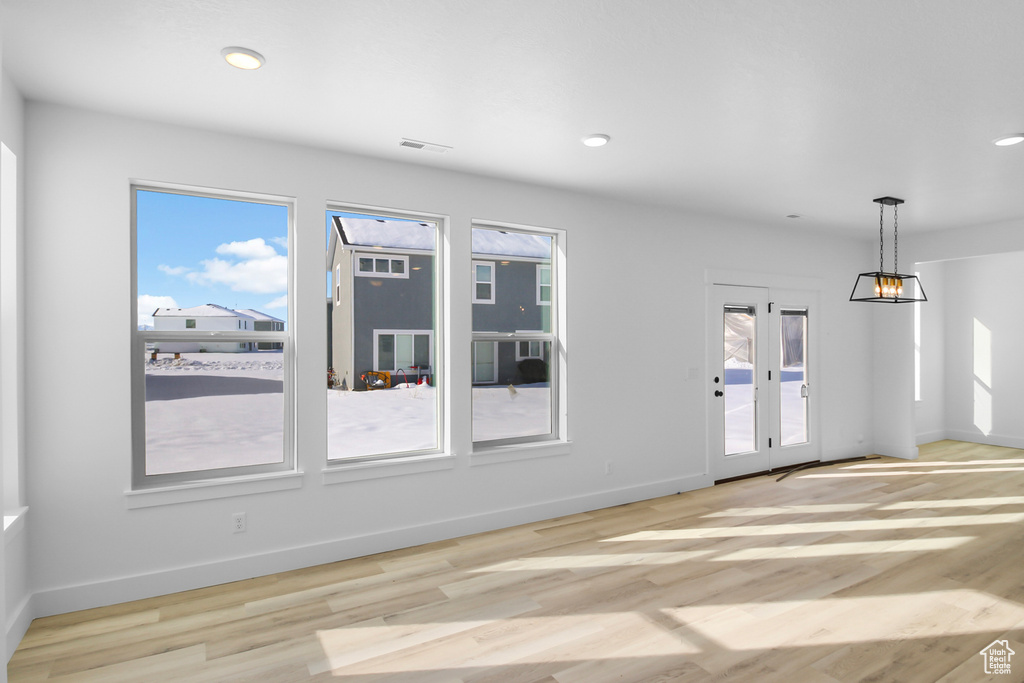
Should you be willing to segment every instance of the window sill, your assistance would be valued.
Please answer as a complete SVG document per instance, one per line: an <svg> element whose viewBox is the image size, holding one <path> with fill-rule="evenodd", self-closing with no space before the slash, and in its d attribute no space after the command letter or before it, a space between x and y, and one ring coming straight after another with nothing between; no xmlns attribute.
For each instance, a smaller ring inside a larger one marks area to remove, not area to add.
<svg viewBox="0 0 1024 683"><path fill-rule="evenodd" d="M125 502L128 509L145 508L248 495L301 488L303 481L303 472L288 471L277 473L231 478L155 488L125 491Z"/></svg>
<svg viewBox="0 0 1024 683"><path fill-rule="evenodd" d="M9 544L25 527L25 518L28 510L27 506L10 510L4 512L4 541L5 545Z"/></svg>
<svg viewBox="0 0 1024 683"><path fill-rule="evenodd" d="M549 441L485 447L478 447L472 454L470 460L470 466L485 465L517 461L537 458L567 455L571 452L572 441L555 440L557 441Z"/></svg>
<svg viewBox="0 0 1024 683"><path fill-rule="evenodd" d="M400 476L452 469L455 465L455 455L440 453L436 454L399 457L375 460L367 460L330 465L322 471L324 485L330 485L393 476Z"/></svg>

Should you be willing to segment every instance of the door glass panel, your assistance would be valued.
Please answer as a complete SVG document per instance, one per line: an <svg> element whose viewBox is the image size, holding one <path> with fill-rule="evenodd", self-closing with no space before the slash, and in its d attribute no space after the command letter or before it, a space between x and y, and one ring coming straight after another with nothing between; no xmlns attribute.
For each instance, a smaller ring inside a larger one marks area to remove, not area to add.
<svg viewBox="0 0 1024 683"><path fill-rule="evenodd" d="M806 358L807 342L807 312L803 310L782 310L780 317L781 326L780 393L779 405L781 445L785 446L806 443L808 439L807 387L808 383Z"/></svg>
<svg viewBox="0 0 1024 683"><path fill-rule="evenodd" d="M408 372L413 364L413 335L409 334L397 334L395 340L395 371L402 370Z"/></svg>
<svg viewBox="0 0 1024 683"><path fill-rule="evenodd" d="M725 413L724 417L725 455L756 451L756 368L755 309L751 307L725 306L724 311L724 388Z"/></svg>

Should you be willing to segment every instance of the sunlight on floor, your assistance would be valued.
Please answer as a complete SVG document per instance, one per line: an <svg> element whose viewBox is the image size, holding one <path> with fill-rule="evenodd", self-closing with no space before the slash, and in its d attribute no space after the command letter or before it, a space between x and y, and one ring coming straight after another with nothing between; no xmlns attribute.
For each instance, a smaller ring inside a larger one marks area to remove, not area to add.
<svg viewBox="0 0 1024 683"><path fill-rule="evenodd" d="M604 555L574 555L521 558L472 570L471 573L482 573L504 571L529 571L590 568L597 567L617 567L651 565L668 565L704 557L714 553L714 550L681 550L669 552L625 553L616 553Z"/></svg>
<svg viewBox="0 0 1024 683"><path fill-rule="evenodd" d="M758 536L762 535L771 536L805 533L817 533L951 527L1019 523L1024 521L1024 513L994 513L996 514L951 516L916 518L869 519L841 521L735 526L731 527L697 527L684 529L646 530L603 540L600 542L615 542Z"/></svg>
<svg viewBox="0 0 1024 683"><path fill-rule="evenodd" d="M661 610L667 615L724 649L769 650L777 648L843 644L874 641L882 633L900 633L905 638L945 637L988 632L1000 633L1016 627L1024 618L1024 606L983 592L967 589L942 591L802 600L699 605ZM981 615L970 620L956 617L973 613ZM900 610L890 609L894 601L900 602Z"/></svg>
<svg viewBox="0 0 1024 683"><path fill-rule="evenodd" d="M973 540L975 536L932 538L852 542L822 543L807 545L774 546L746 548L710 558L711 561L742 561L760 559L798 559L885 553L924 552L952 549Z"/></svg>
<svg viewBox="0 0 1024 683"><path fill-rule="evenodd" d="M991 467L987 468L953 468L937 469L929 471L898 471L850 472L846 471L806 474L798 475L798 479L816 479L841 478L895 476L917 476L927 474L958 474L992 472L1019 472L1024 471L1024 467Z"/></svg>
<svg viewBox="0 0 1024 683"><path fill-rule="evenodd" d="M852 503L848 504L815 504L793 505L778 507L731 508L727 510L711 513L701 516L704 518L750 516L762 516L786 514L830 513L839 512L854 512L873 507L869 504L861 503Z"/></svg>
<svg viewBox="0 0 1024 683"><path fill-rule="evenodd" d="M867 469L886 469L914 467L932 467L936 468L949 467L961 467L971 465L999 465L1024 464L1024 459L1020 458L1005 458L1007 459L988 460L944 461L909 461L876 463L872 462L847 465L838 468L844 470Z"/></svg>
<svg viewBox="0 0 1024 683"><path fill-rule="evenodd" d="M427 646L410 655L404 653L399 661L385 656L421 644L426 645L436 638L458 639L460 634L484 627L459 641L460 669L503 666L514 662L519 665L550 662L551 650L579 639L622 632L630 633L629 640L618 645L613 638L598 658L604 660L699 654L702 649L679 634L651 621L646 615L630 612L517 617L502 610L515 600L479 610L481 614L488 612L492 615L487 619L444 621L429 623L387 625L380 619L346 628L318 631L317 635L325 657L308 666L311 675L330 672L349 674L387 674L428 671L443 665ZM511 642L498 649L490 647L491 638L511 638ZM485 627L493 623L493 632L489 633ZM574 660L565 660L570 667Z"/></svg>
<svg viewBox="0 0 1024 683"><path fill-rule="evenodd" d="M972 498L945 500L915 500L892 503L878 507L877 510L905 510L928 509L942 509L962 507L990 507L1002 505L1017 505L1024 504L1024 496L1008 496L1004 497Z"/></svg>

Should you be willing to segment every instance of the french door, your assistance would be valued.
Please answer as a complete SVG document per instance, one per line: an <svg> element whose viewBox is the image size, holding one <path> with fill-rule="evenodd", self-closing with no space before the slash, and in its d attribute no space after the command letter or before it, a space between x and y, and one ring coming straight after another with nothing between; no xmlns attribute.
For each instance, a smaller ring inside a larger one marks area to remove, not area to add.
<svg viewBox="0 0 1024 683"><path fill-rule="evenodd" d="M759 287L714 285L710 287L708 311L708 443L711 472L717 480L773 470L819 459L818 439L813 427L816 408L811 387L812 369L811 337L814 293Z"/></svg>

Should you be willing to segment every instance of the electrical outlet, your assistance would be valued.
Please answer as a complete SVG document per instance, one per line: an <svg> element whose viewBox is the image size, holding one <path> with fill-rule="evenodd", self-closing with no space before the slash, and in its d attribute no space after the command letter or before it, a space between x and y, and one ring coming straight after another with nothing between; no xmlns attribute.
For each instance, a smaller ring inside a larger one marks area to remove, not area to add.
<svg viewBox="0 0 1024 683"><path fill-rule="evenodd" d="M238 533L245 532L247 527L246 513L242 512L240 513L234 513L232 516L232 527L233 533Z"/></svg>

